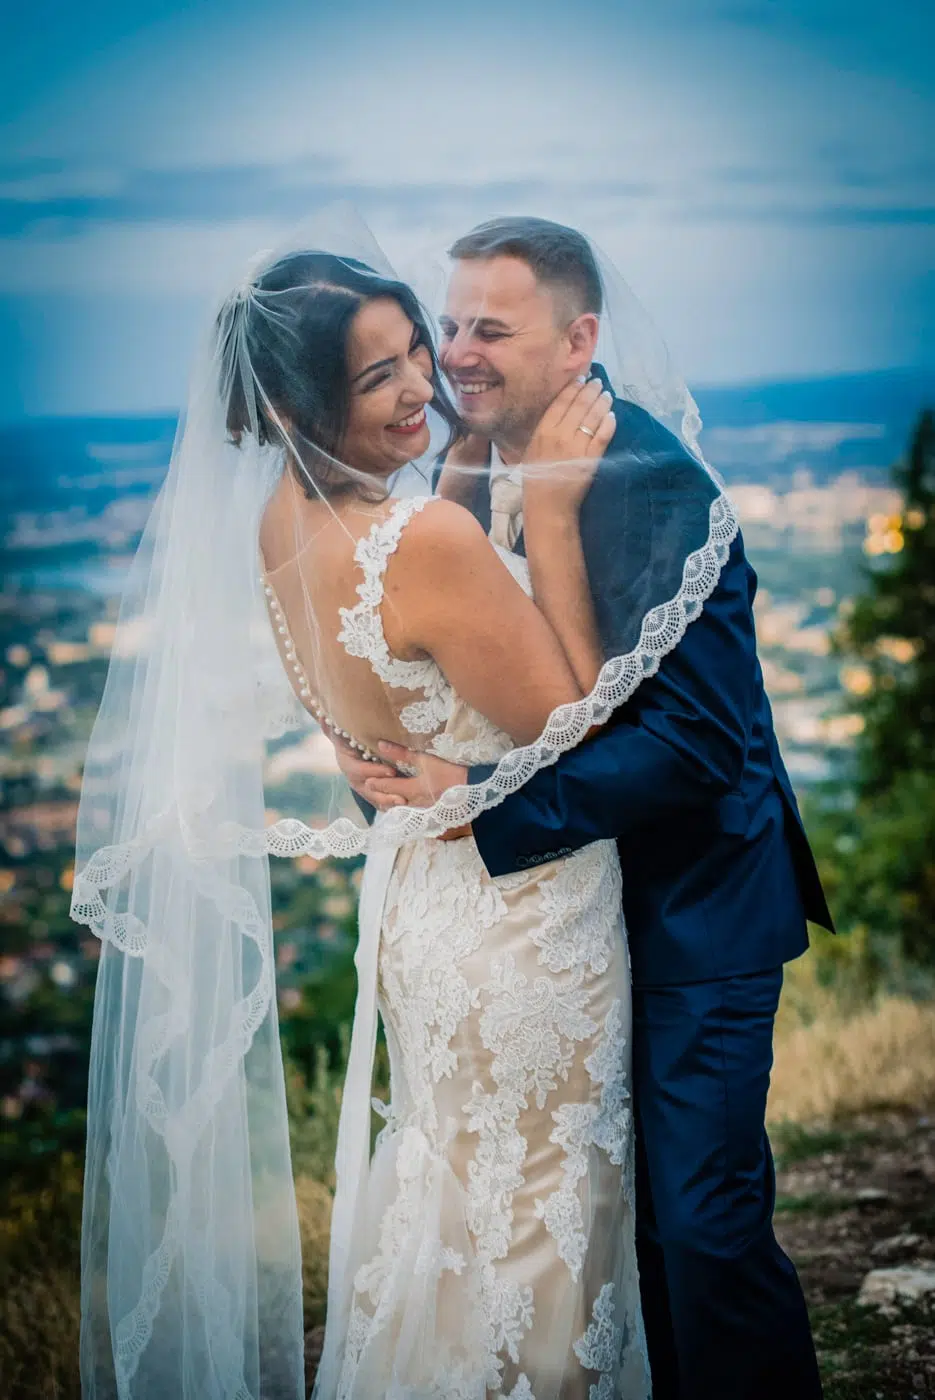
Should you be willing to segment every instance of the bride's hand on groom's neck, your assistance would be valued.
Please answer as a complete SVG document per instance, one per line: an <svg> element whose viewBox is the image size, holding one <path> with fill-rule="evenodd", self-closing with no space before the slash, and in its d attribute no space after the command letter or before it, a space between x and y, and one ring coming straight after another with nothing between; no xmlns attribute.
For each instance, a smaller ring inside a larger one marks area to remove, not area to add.
<svg viewBox="0 0 935 1400"><path fill-rule="evenodd" d="M576 516L604 453L612 440L616 427L612 394L605 390L600 379L594 378L582 384L577 379L565 387L550 404L536 428L524 454L523 493L524 515L532 517Z"/></svg>

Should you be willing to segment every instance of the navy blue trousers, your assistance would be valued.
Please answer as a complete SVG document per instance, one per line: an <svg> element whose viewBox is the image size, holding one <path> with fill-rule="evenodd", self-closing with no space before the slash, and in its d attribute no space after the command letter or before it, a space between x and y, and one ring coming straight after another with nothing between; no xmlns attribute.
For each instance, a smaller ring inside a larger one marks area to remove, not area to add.
<svg viewBox="0 0 935 1400"><path fill-rule="evenodd" d="M804 1297L794 1267L777 1243L772 1226L776 1180L765 1124L774 1020L783 978L781 969L694 985L633 989L633 1054L636 1128L637 1244L643 1309L656 1400L818 1400L822 1392Z"/></svg>

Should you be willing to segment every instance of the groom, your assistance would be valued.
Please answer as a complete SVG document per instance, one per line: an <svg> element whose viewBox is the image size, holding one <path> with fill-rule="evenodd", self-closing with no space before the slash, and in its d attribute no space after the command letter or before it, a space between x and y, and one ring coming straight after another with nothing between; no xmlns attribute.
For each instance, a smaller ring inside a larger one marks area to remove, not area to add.
<svg viewBox="0 0 935 1400"><path fill-rule="evenodd" d="M640 1286L656 1400L815 1400L821 1388L804 1300L796 1273L773 1235L774 1171L764 1121L782 966L807 948L806 919L833 926L777 742L756 651L752 605L757 581L737 535L713 593L683 637L597 736L563 756L473 823L473 837L492 877L529 868L606 837L618 839L633 978L633 1061ZM553 383L556 352L571 320L600 315L601 283L589 244L578 232L537 218L506 218L483 225L455 242L440 355L469 429L489 441L490 473L481 477L471 508L498 541L522 550L521 497L509 499L510 473L548 401L564 385ZM424 806L426 781L435 793L466 779L465 770L388 746L386 755L418 763L420 777L374 776L374 768L341 750L340 763L359 794L380 807L398 799ZM633 521L600 509L600 471L580 512L582 541L597 603L614 592L612 574L628 551ZM624 400L614 401L617 430L606 457L649 454L674 480L700 469L682 445L645 411ZM612 621L598 616L606 651Z"/></svg>

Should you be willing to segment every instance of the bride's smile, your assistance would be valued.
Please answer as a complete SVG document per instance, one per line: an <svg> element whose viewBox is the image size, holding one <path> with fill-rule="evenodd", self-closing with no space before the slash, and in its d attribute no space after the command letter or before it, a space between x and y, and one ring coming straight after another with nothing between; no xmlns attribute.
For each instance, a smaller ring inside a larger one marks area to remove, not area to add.
<svg viewBox="0 0 935 1400"><path fill-rule="evenodd" d="M384 297L367 302L356 314L348 334L347 356L351 394L343 448L346 459L360 469L383 477L426 451L431 438L425 410L434 397L431 354L419 327L415 326L394 298Z"/></svg>

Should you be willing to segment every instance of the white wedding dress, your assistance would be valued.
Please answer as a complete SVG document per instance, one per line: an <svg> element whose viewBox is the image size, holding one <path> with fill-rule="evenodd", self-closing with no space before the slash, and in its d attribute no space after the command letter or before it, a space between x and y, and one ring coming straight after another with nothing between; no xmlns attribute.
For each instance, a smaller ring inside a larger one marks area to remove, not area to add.
<svg viewBox="0 0 935 1400"><path fill-rule="evenodd" d="M492 879L471 838L421 841L369 856L361 895L357 1006L339 1131L326 1334L315 1400L596 1400L647 1400L650 1384L640 1309L634 1237L629 964L621 911L619 863L613 843L601 842L528 871ZM363 658L399 699L398 716L419 747L466 764L496 762L511 746L509 739L458 699L433 661L403 661L389 655L380 618L384 573L406 523L428 500L403 498L358 542L355 557L363 573L355 606L341 609L340 643L351 658ZM391 1100L370 1161L370 1085L378 1008L385 1028L391 1071ZM530 592L525 560L501 552L515 578Z"/></svg>

